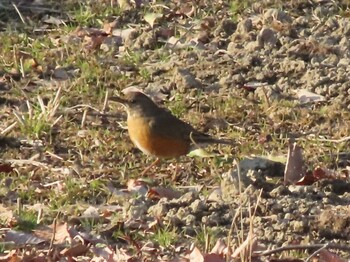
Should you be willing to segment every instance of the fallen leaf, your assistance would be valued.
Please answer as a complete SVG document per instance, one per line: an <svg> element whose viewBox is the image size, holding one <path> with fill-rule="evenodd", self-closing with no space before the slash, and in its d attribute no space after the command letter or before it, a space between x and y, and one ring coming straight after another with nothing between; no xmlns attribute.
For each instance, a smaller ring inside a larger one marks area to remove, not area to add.
<svg viewBox="0 0 350 262"><path fill-rule="evenodd" d="M28 233L21 232L13 230L10 230L6 232L4 239L4 241L9 242L13 242L17 245L27 245L25 244L35 245L40 244L45 242L47 240L38 237L32 234Z"/></svg>
<svg viewBox="0 0 350 262"><path fill-rule="evenodd" d="M153 13L146 13L144 16L145 21L153 28L154 26L155 21L159 18L162 18L163 16L163 15L159 13L155 13L151 12Z"/></svg>
<svg viewBox="0 0 350 262"><path fill-rule="evenodd" d="M63 249L60 253L61 255L69 257L74 257L81 256L85 254L86 254L89 249L89 247L87 245L79 244L72 247Z"/></svg>
<svg viewBox="0 0 350 262"><path fill-rule="evenodd" d="M16 250L12 250L6 255L0 255L0 262L14 262L21 261L19 257L18 257L16 253L18 251Z"/></svg>
<svg viewBox="0 0 350 262"><path fill-rule="evenodd" d="M205 255L204 256L204 262L225 262L226 260L224 258L217 254L207 254Z"/></svg>
<svg viewBox="0 0 350 262"><path fill-rule="evenodd" d="M284 174L284 183L287 184L294 184L299 181L303 176L305 174L304 169L304 164L302 152L302 148L295 143L296 142L290 142L289 145L288 152L287 161Z"/></svg>
<svg viewBox="0 0 350 262"><path fill-rule="evenodd" d="M183 49L191 46L187 43L186 44L184 39L173 36L169 38L166 43L168 43L166 44L172 48L181 49Z"/></svg>
<svg viewBox="0 0 350 262"><path fill-rule="evenodd" d="M200 26L202 30L211 30L215 25L215 19L213 17L207 16L209 17L206 17L201 21Z"/></svg>
<svg viewBox="0 0 350 262"><path fill-rule="evenodd" d="M312 175L314 174L310 171L307 171L303 177L298 181L294 184L297 185L310 185L316 182L318 180Z"/></svg>
<svg viewBox="0 0 350 262"><path fill-rule="evenodd" d="M71 243L73 238L77 235L76 234L72 234L69 229L67 223L63 223L65 224L58 224L56 227L55 237L54 244L60 244ZM33 234L38 237L47 241L50 241L52 237L54 228L54 224L48 226L44 225L41 225L41 226L34 230Z"/></svg>
<svg viewBox="0 0 350 262"><path fill-rule="evenodd" d="M267 86L269 84L266 82L249 82L245 83L242 87L244 89L248 91L249 92L253 92L259 87Z"/></svg>
<svg viewBox="0 0 350 262"><path fill-rule="evenodd" d="M127 189L128 191L133 193L137 193L141 195L146 195L148 191L148 187L146 183L143 181L132 179L130 179L127 184Z"/></svg>
<svg viewBox="0 0 350 262"><path fill-rule="evenodd" d="M261 144L265 144L272 141L272 136L269 134L260 134L258 138L258 143Z"/></svg>
<svg viewBox="0 0 350 262"><path fill-rule="evenodd" d="M90 249L95 256L89 261L101 261L101 258L105 260L102 261L112 262L117 261L126 261L132 257L126 253L124 250L118 249L115 251L111 249L111 248L107 246L103 247L95 247L95 246Z"/></svg>
<svg viewBox="0 0 350 262"><path fill-rule="evenodd" d="M125 29L115 29L112 31L112 35L114 36L121 37L122 40L124 41L129 38L132 34L137 34L137 30L133 28L127 28Z"/></svg>
<svg viewBox="0 0 350 262"><path fill-rule="evenodd" d="M8 224L15 218L13 212L14 211L10 209L5 207L4 205L0 204L0 210L1 218L1 222L4 223L4 222Z"/></svg>
<svg viewBox="0 0 350 262"><path fill-rule="evenodd" d="M116 26L117 22L117 20L113 20L115 21L108 23L104 23L103 27L103 31L109 35L111 35L114 27Z"/></svg>
<svg viewBox="0 0 350 262"><path fill-rule="evenodd" d="M221 187L218 187L214 188L207 198L208 201L218 202L222 201L222 196L223 194L222 189Z"/></svg>
<svg viewBox="0 0 350 262"><path fill-rule="evenodd" d="M316 94L305 89L300 89L296 91L296 95L298 98L300 103L303 104L308 103L321 102L326 100L324 96Z"/></svg>
<svg viewBox="0 0 350 262"><path fill-rule="evenodd" d="M314 170L313 172L313 176L317 179L319 180L322 179L331 179L329 180L338 179L345 179L346 177L341 173L339 173L334 170L332 170L325 168L317 166Z"/></svg>
<svg viewBox="0 0 350 262"><path fill-rule="evenodd" d="M227 252L227 248L226 244L222 239L218 239L215 245L211 251L212 254L225 255Z"/></svg>
<svg viewBox="0 0 350 262"><path fill-rule="evenodd" d="M10 163L4 163L0 164L0 173L10 173L12 172L14 168L12 167Z"/></svg>
<svg viewBox="0 0 350 262"><path fill-rule="evenodd" d="M350 260L343 259L338 256L335 254L325 249L318 252L319 259L319 262L346 262Z"/></svg>
<svg viewBox="0 0 350 262"><path fill-rule="evenodd" d="M159 28L157 32L157 37L160 37L164 39L167 39L175 35L175 30L172 26L171 28L167 27L168 28Z"/></svg>
<svg viewBox="0 0 350 262"><path fill-rule="evenodd" d="M205 158L217 156L213 153L210 153L203 149L204 148L199 148L194 150L193 150L188 153L187 156L192 157L197 157L195 156Z"/></svg>
<svg viewBox="0 0 350 262"><path fill-rule="evenodd" d="M192 262L204 262L204 257L200 250L196 247L194 246L190 254L189 255L189 261Z"/></svg>
<svg viewBox="0 0 350 262"><path fill-rule="evenodd" d="M58 26L62 24L64 25L65 23L62 19L49 15L45 15L42 19L43 22L47 24L52 24Z"/></svg>
<svg viewBox="0 0 350 262"><path fill-rule="evenodd" d="M291 258L276 259L272 258L274 259L270 259L269 262L304 262L304 260Z"/></svg>
<svg viewBox="0 0 350 262"><path fill-rule="evenodd" d="M83 42L84 47L88 50L98 50L100 47L102 43L103 43L107 36L105 33L105 35L101 34L98 34L96 35L85 36L84 39L84 44Z"/></svg>
<svg viewBox="0 0 350 262"><path fill-rule="evenodd" d="M180 197L182 195L181 192L177 191L174 190L170 188L160 187L154 187L150 189L149 189L147 193L147 197L151 199L155 199L166 198L170 200L172 199L176 199Z"/></svg>

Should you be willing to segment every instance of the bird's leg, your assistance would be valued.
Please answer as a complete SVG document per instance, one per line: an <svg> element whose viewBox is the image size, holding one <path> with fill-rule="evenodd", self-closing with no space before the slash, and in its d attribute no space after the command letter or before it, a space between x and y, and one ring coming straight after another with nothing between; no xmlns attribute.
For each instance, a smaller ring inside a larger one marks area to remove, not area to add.
<svg viewBox="0 0 350 262"><path fill-rule="evenodd" d="M144 176L153 166L157 165L160 161L160 159L158 158L153 162L152 163L152 164L147 167L141 174L141 176Z"/></svg>

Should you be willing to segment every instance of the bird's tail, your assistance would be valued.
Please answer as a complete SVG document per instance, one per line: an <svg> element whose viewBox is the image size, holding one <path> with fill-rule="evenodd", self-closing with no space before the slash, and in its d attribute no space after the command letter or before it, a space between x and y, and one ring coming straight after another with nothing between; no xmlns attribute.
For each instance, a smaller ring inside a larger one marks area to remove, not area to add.
<svg viewBox="0 0 350 262"><path fill-rule="evenodd" d="M207 144L222 144L231 145L235 145L238 144L234 141L229 139L223 139L215 138L209 135L202 133L195 133L191 132L190 137L191 142L196 145L196 144L200 145Z"/></svg>

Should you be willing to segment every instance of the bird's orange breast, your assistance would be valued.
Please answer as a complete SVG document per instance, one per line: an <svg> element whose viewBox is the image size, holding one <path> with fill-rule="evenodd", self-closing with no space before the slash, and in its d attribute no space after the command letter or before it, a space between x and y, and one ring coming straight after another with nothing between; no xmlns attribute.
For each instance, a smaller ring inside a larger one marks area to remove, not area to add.
<svg viewBox="0 0 350 262"><path fill-rule="evenodd" d="M155 130L151 128L149 122L148 122L141 118L132 117L127 119L128 129L129 135L133 143L144 153L148 155L152 155L161 158L165 158L178 157L182 155L186 155L190 149L190 144L187 140L176 138L179 137L172 134L168 134L163 133L161 128ZM178 132L175 129L174 132Z"/></svg>

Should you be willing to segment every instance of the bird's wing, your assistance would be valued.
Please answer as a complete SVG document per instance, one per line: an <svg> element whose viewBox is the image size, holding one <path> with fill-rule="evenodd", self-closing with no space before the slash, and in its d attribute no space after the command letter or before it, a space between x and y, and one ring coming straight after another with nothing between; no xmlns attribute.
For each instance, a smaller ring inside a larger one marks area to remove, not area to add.
<svg viewBox="0 0 350 262"><path fill-rule="evenodd" d="M176 139L182 139L191 143L198 144L210 144L214 143L221 144L233 145L236 143L232 140L228 139L223 139L215 138L209 135L202 132L198 131L191 125L179 119L173 115L168 111L161 111L158 115L149 122L152 130L160 136L165 137L170 137Z"/></svg>
<svg viewBox="0 0 350 262"><path fill-rule="evenodd" d="M190 141L190 134L193 133L201 133L197 131L191 126L191 125L179 119L167 111L161 111L157 116L150 120L149 124L153 131L159 135L165 137L169 137L188 140Z"/></svg>
<svg viewBox="0 0 350 262"><path fill-rule="evenodd" d="M201 144L219 143L224 144L232 144L232 141L228 140L216 139L209 135L202 132L198 131L193 127L189 124L179 119L167 111L163 111L159 114L149 122L152 130L160 136L165 137L170 137L176 139L180 139L190 142L188 143Z"/></svg>

